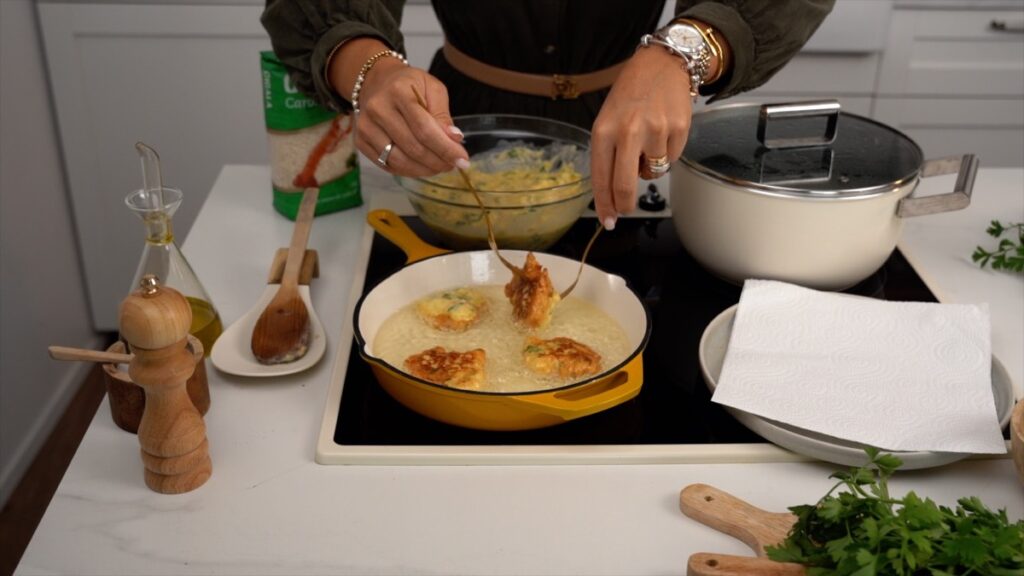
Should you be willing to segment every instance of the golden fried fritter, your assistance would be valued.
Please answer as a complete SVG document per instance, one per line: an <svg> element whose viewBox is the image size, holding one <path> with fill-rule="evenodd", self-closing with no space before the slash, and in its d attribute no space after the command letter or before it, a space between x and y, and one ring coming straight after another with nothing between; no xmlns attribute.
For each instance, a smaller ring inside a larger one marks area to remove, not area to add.
<svg viewBox="0 0 1024 576"><path fill-rule="evenodd" d="M553 309L560 299L559 294L554 290L547 270L538 263L532 252L528 252L522 274L514 274L512 279L504 288L505 295L510 299L513 309L513 316L516 321L531 328L540 328L546 326L550 320Z"/></svg>
<svg viewBox="0 0 1024 576"><path fill-rule="evenodd" d="M483 349L476 349L466 352L448 351L440 345L411 356L404 361L405 370L415 376L428 381L456 388L477 390L483 385L486 353Z"/></svg>
<svg viewBox="0 0 1024 576"><path fill-rule="evenodd" d="M591 348L570 338L560 337L545 340L530 336L527 340L523 350L523 359L528 368L539 374L546 375L556 375L563 379L578 378L595 374L601 370L601 356Z"/></svg>
<svg viewBox="0 0 1024 576"><path fill-rule="evenodd" d="M418 315L428 324L439 330L454 332L462 332L477 323L487 308L487 300L479 293L467 288L456 288L427 297L418 301L416 307Z"/></svg>

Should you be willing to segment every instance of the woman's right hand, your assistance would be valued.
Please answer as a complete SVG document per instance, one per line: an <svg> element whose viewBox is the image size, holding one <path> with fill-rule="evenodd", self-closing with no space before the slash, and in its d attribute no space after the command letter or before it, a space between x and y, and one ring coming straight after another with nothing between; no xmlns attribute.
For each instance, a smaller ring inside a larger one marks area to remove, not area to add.
<svg viewBox="0 0 1024 576"><path fill-rule="evenodd" d="M359 110L356 126L356 143L359 150L369 159L380 166L377 161L388 144L393 144L384 169L393 174L405 176L424 177L451 170L455 166L468 167L468 154L461 145L462 133L454 125L449 110L447 90L443 84L424 70L412 67L393 57L383 57L378 60L366 75L358 98ZM354 68L356 74L369 55L388 48L376 41L370 44L350 46L356 40L345 44L332 60L331 77L337 79ZM334 86L342 93L354 83L355 73L344 84ZM347 70L333 69L343 64ZM419 97L423 99L426 109L420 104Z"/></svg>

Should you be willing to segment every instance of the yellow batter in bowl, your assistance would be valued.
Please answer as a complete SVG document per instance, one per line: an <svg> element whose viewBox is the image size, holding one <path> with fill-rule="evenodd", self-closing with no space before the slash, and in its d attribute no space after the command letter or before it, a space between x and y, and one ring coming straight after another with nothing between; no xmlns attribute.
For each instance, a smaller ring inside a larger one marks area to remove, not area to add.
<svg viewBox="0 0 1024 576"><path fill-rule="evenodd" d="M474 116L455 119L466 135L464 144L471 155L471 166L467 172L491 218L498 244L506 248L542 250L556 242L580 216L591 198L589 171L589 133L573 126L545 119L519 116ZM486 248L487 230L479 205L457 172L452 171L427 178L398 178L420 218L439 235L444 245L457 249Z"/></svg>

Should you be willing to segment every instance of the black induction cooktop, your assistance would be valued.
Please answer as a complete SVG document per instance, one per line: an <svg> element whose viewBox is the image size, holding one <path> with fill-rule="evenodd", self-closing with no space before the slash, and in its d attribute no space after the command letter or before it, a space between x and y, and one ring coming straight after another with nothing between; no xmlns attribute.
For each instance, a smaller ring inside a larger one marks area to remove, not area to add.
<svg viewBox="0 0 1024 576"><path fill-rule="evenodd" d="M709 274L686 253L677 236L671 218L622 218L614 231L601 234L587 262L608 272L622 276L650 310L653 325L650 341L643 355L645 380L638 397L608 410L546 429L509 432L493 432L460 428L422 417L391 398L378 384L353 341L347 367L334 436L336 444L357 446L544 445L710 444L760 443L765 442L712 402L698 362L698 344L705 327L716 315L739 301L741 288ZM935 298L897 250L878 272L846 292L880 299L935 302ZM369 257L364 294L405 264L405 255L388 241L375 234ZM578 259L597 222L592 218L581 218L549 252ZM415 216L403 219L426 241L438 244L436 236Z"/></svg>

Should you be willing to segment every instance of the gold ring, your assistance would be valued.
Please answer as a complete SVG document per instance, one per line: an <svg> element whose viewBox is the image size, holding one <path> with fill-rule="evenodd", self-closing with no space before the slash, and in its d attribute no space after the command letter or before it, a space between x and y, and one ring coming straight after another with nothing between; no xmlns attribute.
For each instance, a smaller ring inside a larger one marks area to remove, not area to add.
<svg viewBox="0 0 1024 576"><path fill-rule="evenodd" d="M647 158L646 167L651 174L660 175L669 171L671 164L667 156L668 155L652 158Z"/></svg>

